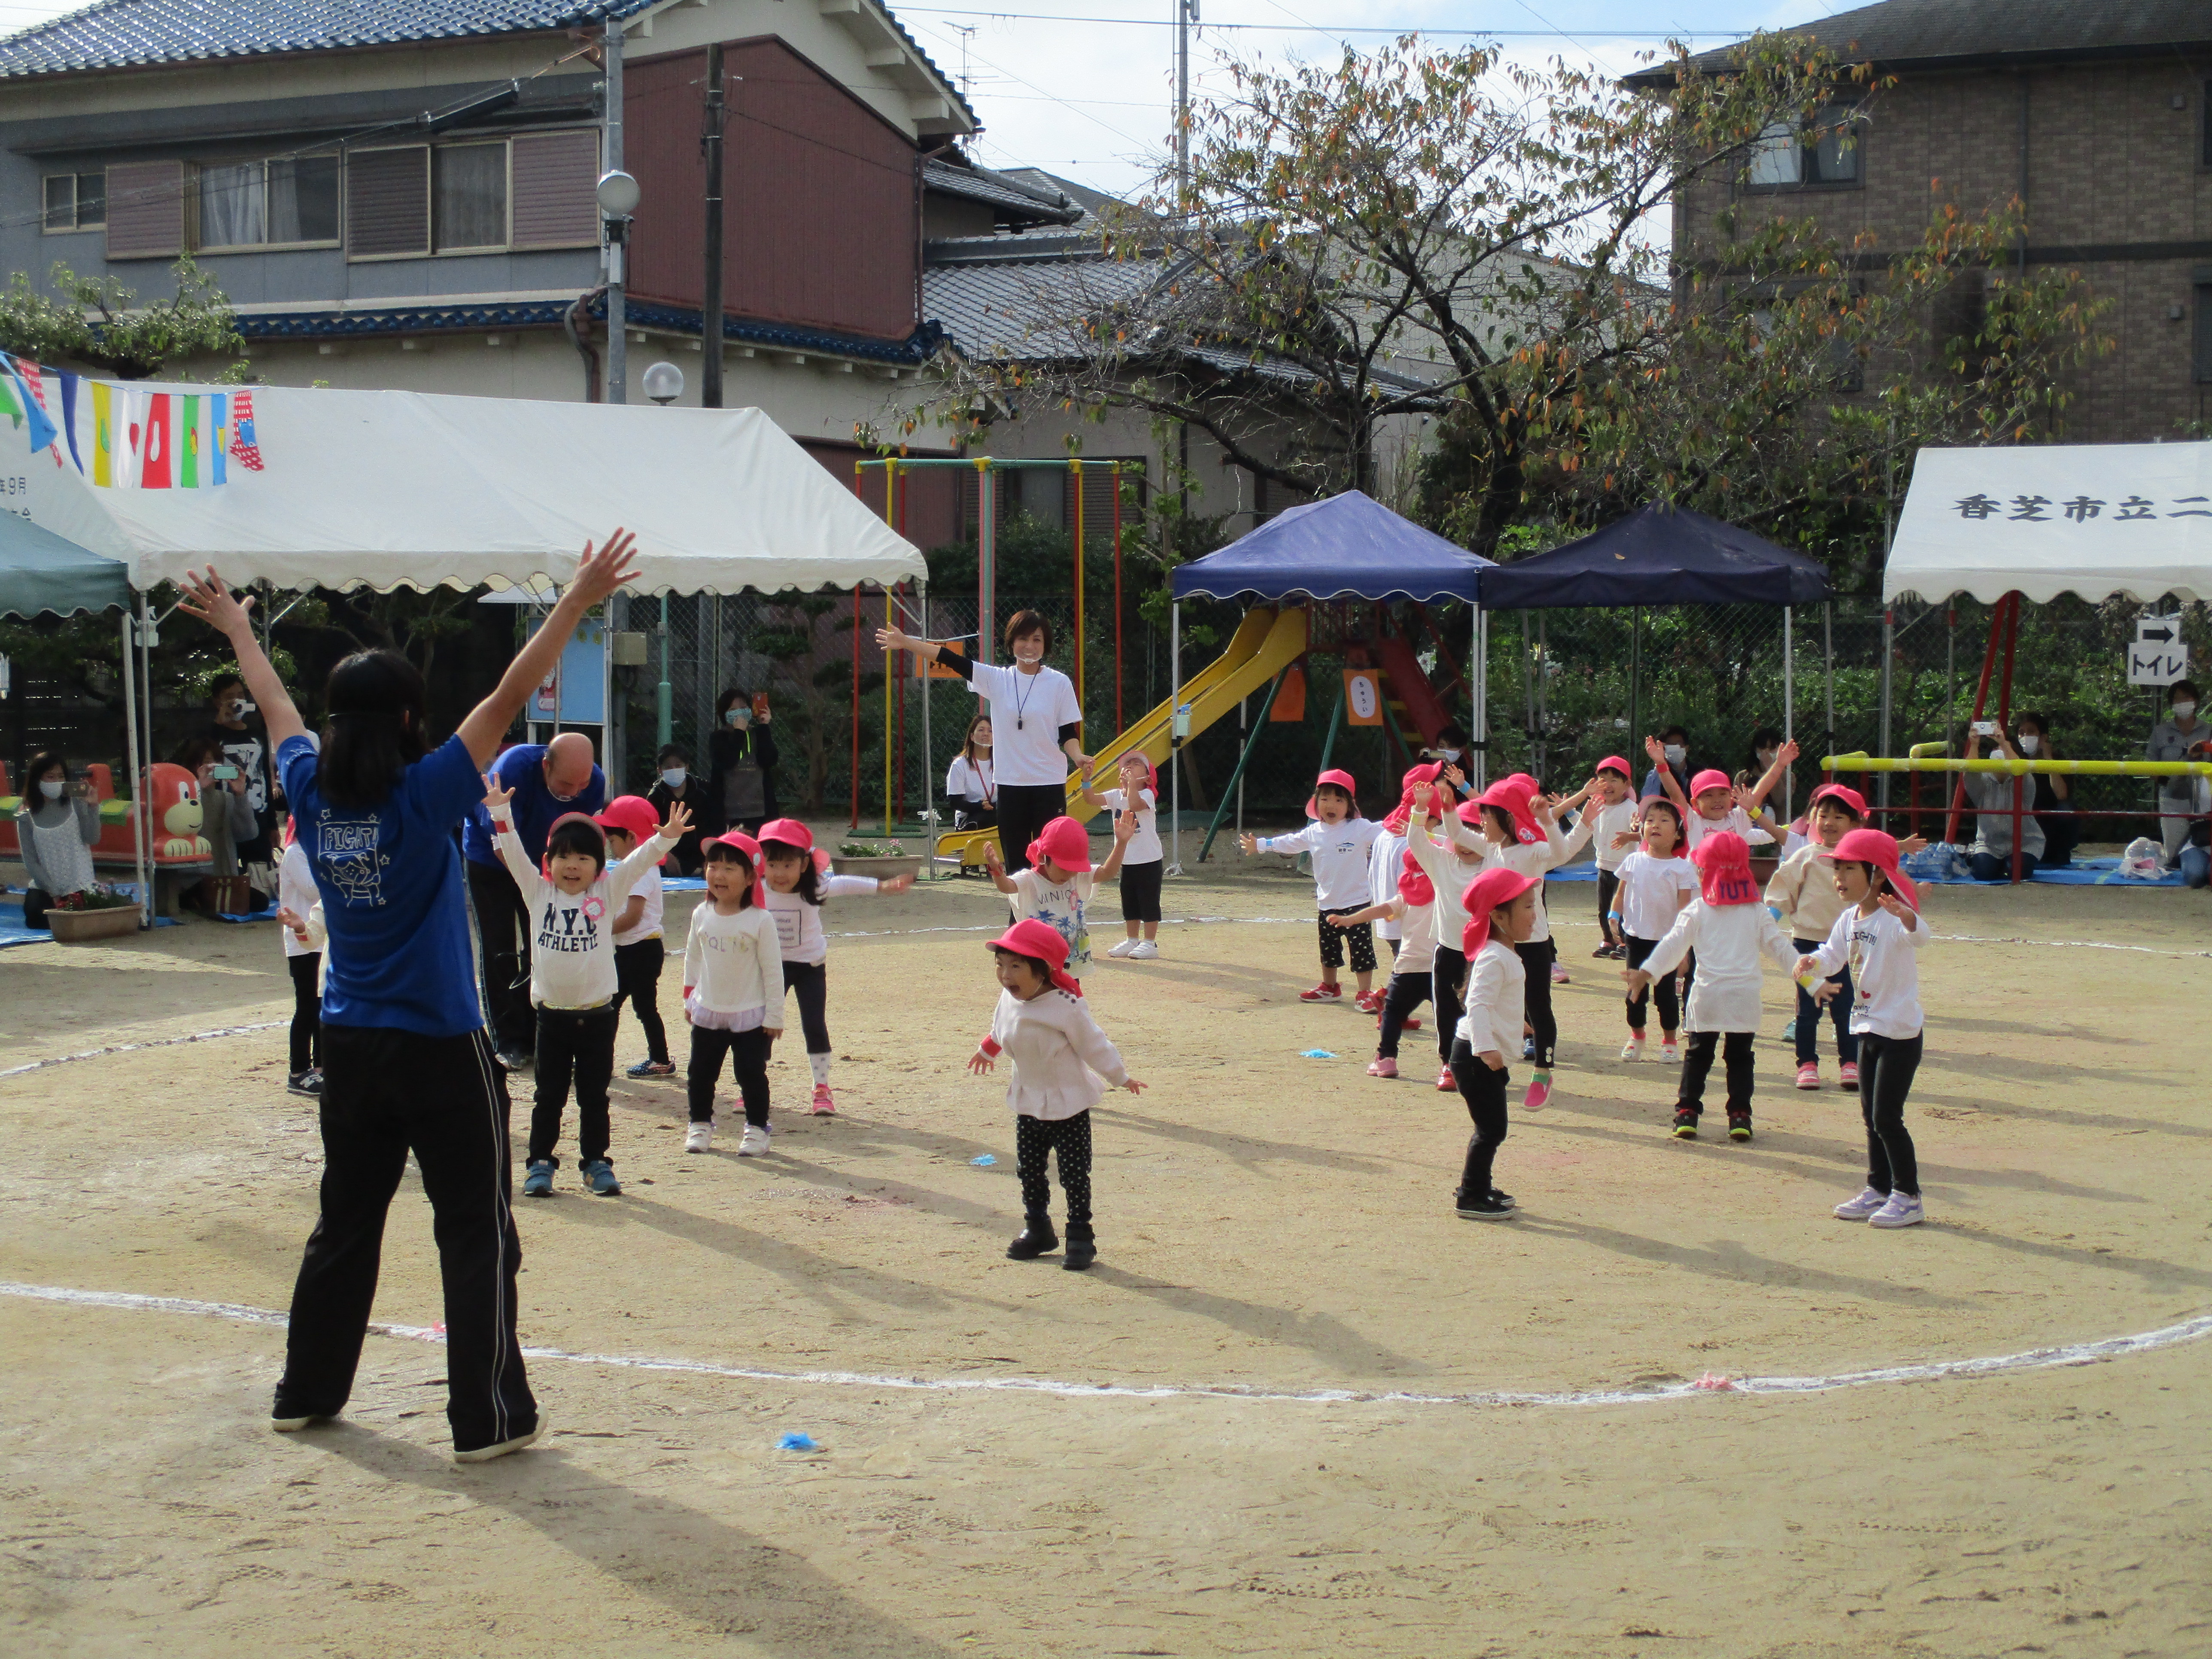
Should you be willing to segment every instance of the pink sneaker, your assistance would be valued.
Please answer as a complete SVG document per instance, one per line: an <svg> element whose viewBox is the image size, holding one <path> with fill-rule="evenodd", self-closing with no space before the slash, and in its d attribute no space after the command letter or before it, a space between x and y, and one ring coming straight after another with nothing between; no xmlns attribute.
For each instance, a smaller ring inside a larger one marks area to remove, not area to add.
<svg viewBox="0 0 2212 1659"><path fill-rule="evenodd" d="M1367 1074L1372 1077L1385 1079L1395 1079L1399 1075L1395 1058L1378 1055L1367 1068Z"/></svg>
<svg viewBox="0 0 2212 1659"><path fill-rule="evenodd" d="M1550 965L1550 975L1553 982L1563 984L1571 982L1568 969L1561 963L1555 961Z"/></svg>
<svg viewBox="0 0 2212 1659"><path fill-rule="evenodd" d="M1845 1061L1841 1064L1840 1073L1841 1086L1847 1089L1857 1089L1859 1079L1856 1062Z"/></svg>
<svg viewBox="0 0 2212 1659"><path fill-rule="evenodd" d="M1804 1091L1817 1090L1821 1086L1817 1062L1809 1061L1800 1065L1797 1069L1795 1087Z"/></svg>
<svg viewBox="0 0 2212 1659"><path fill-rule="evenodd" d="M817 1084L813 1089L810 1109L811 1114L824 1115L834 1115L836 1111L834 1098L828 1084Z"/></svg>
<svg viewBox="0 0 2212 1659"><path fill-rule="evenodd" d="M1548 1078L1540 1076L1531 1081L1523 1100L1523 1109L1527 1110L1541 1109L1547 1103L1552 1092L1552 1086Z"/></svg>
<svg viewBox="0 0 2212 1659"><path fill-rule="evenodd" d="M1438 1091L1446 1092L1457 1092L1457 1084L1448 1067L1440 1071L1436 1086Z"/></svg>
<svg viewBox="0 0 2212 1659"><path fill-rule="evenodd" d="M1342 995L1340 987L1335 984L1323 983L1300 994L1299 1000L1304 1002L1318 1002L1341 1000Z"/></svg>

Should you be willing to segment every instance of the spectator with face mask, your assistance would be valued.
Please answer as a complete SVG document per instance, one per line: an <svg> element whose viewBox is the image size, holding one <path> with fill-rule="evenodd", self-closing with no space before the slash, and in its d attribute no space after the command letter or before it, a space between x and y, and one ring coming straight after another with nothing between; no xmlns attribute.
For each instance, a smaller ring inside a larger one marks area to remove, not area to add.
<svg viewBox="0 0 2212 1659"><path fill-rule="evenodd" d="M705 825L709 830L756 833L763 823L780 817L774 773L779 757L764 704L757 711L753 699L741 689L726 690L718 700L715 727L707 741L710 769L703 805Z"/></svg>
<svg viewBox="0 0 2212 1659"><path fill-rule="evenodd" d="M2033 806L2045 837L2045 849L2039 867L2053 868L2068 866L2080 836L2079 818L2070 799L2071 780L2063 775L2039 775L2033 776L2034 794ZM2022 712L2016 718L2017 748L2021 757L2031 761L2058 758L2046 716L2038 712Z"/></svg>
<svg viewBox="0 0 2212 1659"><path fill-rule="evenodd" d="M1692 775L1689 762L1686 730L1676 724L1667 728L1660 734L1667 770L1673 774L1684 799L1689 796L1689 783ZM1639 792L1639 799L1647 799L1667 793L1658 766L1655 765L1648 773Z"/></svg>
<svg viewBox="0 0 2212 1659"><path fill-rule="evenodd" d="M2169 716L2154 726L2145 748L2146 758L2156 763L2206 759L2208 739L2212 739L2212 726L2197 717L2199 694L2193 682L2185 678L2168 687ZM2167 866L2177 864L2179 850L2190 836L2190 817L2195 793L2191 777L2173 775L2160 779L2156 805L2160 814L2159 827Z"/></svg>
<svg viewBox="0 0 2212 1659"><path fill-rule="evenodd" d="M2012 872L2013 833L2015 778L2002 772L1968 772L1963 775L1966 802L1975 809L1976 835L1968 854L1973 879L1984 882L2010 880ZM2020 800L2026 811L2020 819L2021 873L2023 878L2039 867L2045 848L2045 832L2032 810L2035 798L2031 779L2021 778ZM1984 740L1994 745L1990 759L2018 760L2024 757L2006 736L2002 725L1986 737L1969 724L1964 736L1964 757L1970 761L1981 758Z"/></svg>
<svg viewBox="0 0 2212 1659"><path fill-rule="evenodd" d="M704 802L706 793L704 783L690 774L687 753L672 744L663 748L656 757L657 779L645 796L661 821L666 821L671 805L682 803L693 820L672 854L679 873L686 877L698 876L703 867L701 822L708 816Z"/></svg>

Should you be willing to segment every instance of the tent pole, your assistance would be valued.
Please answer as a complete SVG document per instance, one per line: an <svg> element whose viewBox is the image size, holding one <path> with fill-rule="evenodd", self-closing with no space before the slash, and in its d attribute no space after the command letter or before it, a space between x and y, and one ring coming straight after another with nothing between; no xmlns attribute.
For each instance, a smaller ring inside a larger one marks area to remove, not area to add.
<svg viewBox="0 0 2212 1659"><path fill-rule="evenodd" d="M936 879L937 829L933 795L933 750L931 731L932 688L927 653L916 658L916 667L921 690L923 761L921 768L926 805L921 820L928 855L924 863L927 879ZM925 582L916 584L918 624L922 638L928 638L928 596Z"/></svg>
<svg viewBox="0 0 2212 1659"><path fill-rule="evenodd" d="M1832 601L1823 604L1824 661L1825 668L1826 726L1823 754L1835 752L1835 733L1832 628Z"/></svg>
<svg viewBox="0 0 2212 1659"><path fill-rule="evenodd" d="M1548 729L1548 612L1539 612L1536 662L1537 728L1540 734L1534 750L1539 764L1531 769L1540 778L1544 777L1545 747L1540 734Z"/></svg>
<svg viewBox="0 0 2212 1659"><path fill-rule="evenodd" d="M132 659L134 645L134 617L127 606L121 619L122 664L126 720L126 761L124 782L131 788L134 849L134 875L141 912L139 925L142 931L150 927L152 921L146 867L146 828L143 816L147 805L146 793L139 782L139 726L137 702L137 677Z"/></svg>
<svg viewBox="0 0 2212 1659"><path fill-rule="evenodd" d="M1127 730L1123 703L1123 628L1121 509L1121 462L1113 463L1112 533L1115 601L1115 729L1118 732Z"/></svg>
<svg viewBox="0 0 2212 1659"><path fill-rule="evenodd" d="M1893 672L1894 635L1894 611L1885 604L1881 628L1882 665L1880 683L1880 720L1879 739L1881 755L1886 758L1891 755ZM1877 804L1886 811L1889 802L1889 773L1886 770L1879 775Z"/></svg>
<svg viewBox="0 0 2212 1659"><path fill-rule="evenodd" d="M1473 683L1473 710L1475 730L1473 735L1474 784L1478 791L1486 787L1487 754L1489 727L1487 710L1487 612L1478 605L1471 606L1470 672Z"/></svg>
<svg viewBox="0 0 2212 1659"><path fill-rule="evenodd" d="M1537 737L1533 671L1534 631L1531 619L1534 613L1525 610L1520 613L1522 617L1520 656L1522 660L1524 698L1524 764L1533 775L1538 767Z"/></svg>
<svg viewBox="0 0 2212 1659"><path fill-rule="evenodd" d="M1237 781L1236 833L1240 837L1243 832L1245 793L1241 763ZM1248 728L1248 698L1239 698L1239 723L1240 740L1243 738ZM1202 863L1205 860L1205 853L1202 848L1200 858ZM1272 709L1272 698L1269 706Z"/></svg>
<svg viewBox="0 0 2212 1659"><path fill-rule="evenodd" d="M1629 735L1626 748L1632 766L1640 729L1640 635L1641 606L1632 606L1632 635Z"/></svg>
<svg viewBox="0 0 2212 1659"><path fill-rule="evenodd" d="M978 483L978 627L975 647L975 661L987 664L992 661L992 640L994 628L994 606L995 532L990 457L976 459Z"/></svg>
<svg viewBox="0 0 2212 1659"><path fill-rule="evenodd" d="M1783 648L1784 652L1784 740L1794 740L1794 642L1792 607L1785 605L1784 609ZM1785 770L1783 781L1784 796L1783 821L1786 825L1793 817L1794 770L1793 767Z"/></svg>
<svg viewBox="0 0 2212 1659"><path fill-rule="evenodd" d="M1164 873L1182 874L1180 861L1180 762L1182 714L1180 702L1179 650L1180 636L1180 601L1171 599L1170 649L1170 784L1171 846L1170 863Z"/></svg>
<svg viewBox="0 0 2212 1659"><path fill-rule="evenodd" d="M1085 514L1082 460L1072 458L1069 462L1074 514L1072 544L1073 574L1074 686L1079 714L1086 710L1085 691Z"/></svg>

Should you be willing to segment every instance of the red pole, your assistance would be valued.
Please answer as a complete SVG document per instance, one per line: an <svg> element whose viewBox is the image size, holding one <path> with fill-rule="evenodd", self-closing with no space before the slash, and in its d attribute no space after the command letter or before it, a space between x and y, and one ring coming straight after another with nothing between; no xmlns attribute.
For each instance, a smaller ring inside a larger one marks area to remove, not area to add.
<svg viewBox="0 0 2212 1659"><path fill-rule="evenodd" d="M906 782L906 745L904 720L907 699L902 684L899 689L896 708L897 738L896 817L903 820ZM896 529L901 537L905 537L908 520L908 476L903 468L898 473L897 509L898 520ZM904 653L894 653L893 660L902 672L907 659Z"/></svg>
<svg viewBox="0 0 2212 1659"><path fill-rule="evenodd" d="M1114 464L1112 524L1115 594L1115 727L1117 733L1127 730L1123 706L1122 653L1123 650L1122 622L1121 463Z"/></svg>
<svg viewBox="0 0 2212 1659"><path fill-rule="evenodd" d="M852 683L850 765L851 816L848 828L856 830L859 817L859 763L860 702L860 590L857 583L851 597L853 623L852 651Z"/></svg>
<svg viewBox="0 0 2212 1659"><path fill-rule="evenodd" d="M2010 602L2007 622L2005 657L1997 720L2002 729L2008 725L2021 595L2015 592L2007 596ZM2012 819L2011 882L2017 885L2023 878L2022 866L2021 823L2022 778L2015 775L2014 781Z"/></svg>
<svg viewBox="0 0 2212 1659"><path fill-rule="evenodd" d="M2013 596L2009 593L2001 597L1990 618L1990 630L1978 684L1972 720L1979 720L1985 705L1990 682L1995 667L1999 635L2002 620ZM1952 844L1956 842L1965 797L1964 773L1960 773L1951 793L1952 798L1946 821L1943 840Z"/></svg>

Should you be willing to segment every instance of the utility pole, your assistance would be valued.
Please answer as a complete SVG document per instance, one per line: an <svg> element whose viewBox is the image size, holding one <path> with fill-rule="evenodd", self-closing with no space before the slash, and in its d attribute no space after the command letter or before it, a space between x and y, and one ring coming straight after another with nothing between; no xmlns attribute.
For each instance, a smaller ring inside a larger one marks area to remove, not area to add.
<svg viewBox="0 0 2212 1659"><path fill-rule="evenodd" d="M1174 0L1176 30L1176 89L1175 148L1178 212L1187 212L1189 187L1189 28L1198 21L1200 0Z"/></svg>
<svg viewBox="0 0 2212 1659"><path fill-rule="evenodd" d="M702 408L723 407L724 234L723 189L725 103L722 44L710 43L707 53L706 122L702 142L705 161L705 212L702 331L702 372L701 399Z"/></svg>
<svg viewBox="0 0 2212 1659"><path fill-rule="evenodd" d="M627 209L611 210L608 192L601 191L601 203L605 235L608 335L606 402L617 404L626 404L627 373L626 353L627 337L625 298L627 231L630 222ZM603 25L602 39L605 106L604 118L605 140L604 177L623 176L623 31L620 21L610 16Z"/></svg>

